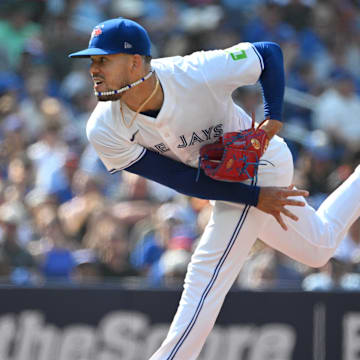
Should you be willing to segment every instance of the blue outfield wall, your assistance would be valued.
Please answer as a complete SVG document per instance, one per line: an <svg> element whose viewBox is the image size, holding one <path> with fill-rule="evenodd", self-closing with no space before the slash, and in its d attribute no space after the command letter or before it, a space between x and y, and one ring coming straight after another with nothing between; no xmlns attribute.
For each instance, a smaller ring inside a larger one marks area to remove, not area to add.
<svg viewBox="0 0 360 360"><path fill-rule="evenodd" d="M139 290L116 288L0 288L0 360L147 360L164 338L176 309L180 296L180 290ZM360 293L262 292L231 291L227 297L216 324L199 358L206 360L360 360Z"/></svg>

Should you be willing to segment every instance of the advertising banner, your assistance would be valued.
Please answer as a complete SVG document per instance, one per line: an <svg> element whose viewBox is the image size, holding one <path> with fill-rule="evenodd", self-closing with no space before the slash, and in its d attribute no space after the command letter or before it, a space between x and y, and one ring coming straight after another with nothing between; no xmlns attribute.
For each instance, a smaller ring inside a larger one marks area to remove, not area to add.
<svg viewBox="0 0 360 360"><path fill-rule="evenodd" d="M165 337L172 318L175 313L181 293L175 290L134 290L114 288L3 288L0 291L0 360L144 360L149 358ZM199 359L206 360L360 360L360 293L265 292L230 291L226 299L215 326L208 339Z"/></svg>

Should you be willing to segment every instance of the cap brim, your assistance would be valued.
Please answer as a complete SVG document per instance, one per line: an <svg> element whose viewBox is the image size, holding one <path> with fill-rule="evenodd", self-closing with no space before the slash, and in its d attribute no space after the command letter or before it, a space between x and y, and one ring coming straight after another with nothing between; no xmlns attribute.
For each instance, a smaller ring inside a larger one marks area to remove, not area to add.
<svg viewBox="0 0 360 360"><path fill-rule="evenodd" d="M112 53L99 48L89 48L73 53L69 54L68 57L73 58L84 58L97 55L108 55Z"/></svg>

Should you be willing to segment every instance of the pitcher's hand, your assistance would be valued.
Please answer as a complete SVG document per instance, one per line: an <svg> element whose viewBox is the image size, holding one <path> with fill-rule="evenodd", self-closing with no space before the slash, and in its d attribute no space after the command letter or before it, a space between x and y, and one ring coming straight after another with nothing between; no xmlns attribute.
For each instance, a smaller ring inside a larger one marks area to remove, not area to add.
<svg viewBox="0 0 360 360"><path fill-rule="evenodd" d="M289 210L284 206L305 206L305 202L298 200L288 198L301 196L306 197L309 195L308 191L295 189L293 184L288 187L261 187L257 207L258 209L275 217L276 220L284 230L288 229L285 223L282 218L281 213L288 217L297 222L298 217Z"/></svg>

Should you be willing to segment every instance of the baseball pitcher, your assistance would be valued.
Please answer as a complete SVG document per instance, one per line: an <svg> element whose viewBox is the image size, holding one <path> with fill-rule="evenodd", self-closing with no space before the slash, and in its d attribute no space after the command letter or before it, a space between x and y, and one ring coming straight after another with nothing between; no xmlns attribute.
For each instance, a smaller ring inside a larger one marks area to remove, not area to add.
<svg viewBox="0 0 360 360"><path fill-rule="evenodd" d="M217 317L226 295L237 276L255 240L259 237L270 246L307 265L316 267L324 265L332 255L350 226L360 216L360 169L356 170L316 211L305 202L307 191L292 189L293 169L292 156L285 142L276 135L281 128L284 87L284 71L282 51L278 45L270 42L240 43L228 49L196 52L188 56L152 59L150 41L145 29L131 20L119 18L105 21L96 26L92 32L88 48L69 56L91 58L90 72L94 85L94 91L99 101L87 124L87 136L110 173L126 170L168 186L186 195L213 200L213 211L209 222L194 253L186 275L183 294L166 339L150 360L191 360L196 359ZM248 114L231 99L232 92L238 87L254 84L259 81L262 87L265 119L257 126Z"/></svg>

